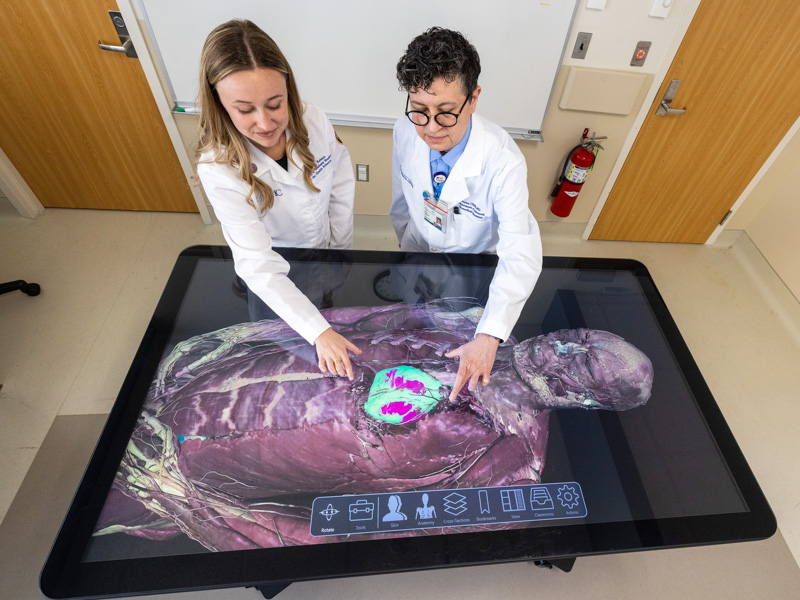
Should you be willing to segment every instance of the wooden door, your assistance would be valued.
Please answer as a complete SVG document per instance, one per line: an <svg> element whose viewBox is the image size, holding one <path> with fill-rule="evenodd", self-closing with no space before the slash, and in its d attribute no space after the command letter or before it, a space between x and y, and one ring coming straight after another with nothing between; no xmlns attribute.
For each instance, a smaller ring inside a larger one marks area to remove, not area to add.
<svg viewBox="0 0 800 600"><path fill-rule="evenodd" d="M45 207L58 207L197 212L196 205L138 60L119 53L99 50L98 41L119 46L119 38L107 12L118 8L113 0L0 0L0 146Z"/></svg>
<svg viewBox="0 0 800 600"><path fill-rule="evenodd" d="M800 42L800 3L775 0L752 2L731 2L727 0L702 0L700 5L648 115L591 234L589 239L705 243L800 114ZM654 116L655 111L672 79L682 81L671 107L688 111L681 115Z"/></svg>

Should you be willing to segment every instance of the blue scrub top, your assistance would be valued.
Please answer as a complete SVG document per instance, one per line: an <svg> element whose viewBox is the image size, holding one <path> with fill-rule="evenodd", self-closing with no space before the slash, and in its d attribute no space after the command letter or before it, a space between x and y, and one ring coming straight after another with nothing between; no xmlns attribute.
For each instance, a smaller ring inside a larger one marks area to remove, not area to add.
<svg viewBox="0 0 800 600"><path fill-rule="evenodd" d="M470 136L472 124L470 115L470 120L468 128L464 136L461 141L444 155L440 152L436 150L430 149L430 159L431 177L433 188L437 192L437 186L432 177L437 173L444 173L446 177L449 177L451 171L460 156L462 155ZM440 193L436 193L437 198ZM439 191L441 190L441 186L439 186Z"/></svg>

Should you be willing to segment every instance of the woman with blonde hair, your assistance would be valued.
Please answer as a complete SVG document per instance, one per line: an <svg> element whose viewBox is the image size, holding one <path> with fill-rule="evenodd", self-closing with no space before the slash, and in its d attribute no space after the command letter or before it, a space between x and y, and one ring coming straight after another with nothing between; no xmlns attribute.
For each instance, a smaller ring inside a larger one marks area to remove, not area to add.
<svg viewBox="0 0 800 600"><path fill-rule="evenodd" d="M202 49L200 81L201 137L198 149L198 175L222 227L223 234L232 251L236 273L259 298L300 335L316 347L320 370L354 378L347 350L360 354L359 349L332 329L316 307L288 277L289 265L272 247L331 248L352 248L354 181L351 159L322 110L301 101L291 68L275 42L251 21L232 19L211 31Z"/></svg>

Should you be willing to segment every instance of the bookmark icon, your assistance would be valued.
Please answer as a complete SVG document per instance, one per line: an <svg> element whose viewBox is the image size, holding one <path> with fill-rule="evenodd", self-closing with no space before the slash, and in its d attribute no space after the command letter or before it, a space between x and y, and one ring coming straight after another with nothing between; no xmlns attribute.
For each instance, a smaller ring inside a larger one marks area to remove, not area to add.
<svg viewBox="0 0 800 600"><path fill-rule="evenodd" d="M488 494L486 490L479 490L479 496L480 514L488 514L490 511L489 505Z"/></svg>

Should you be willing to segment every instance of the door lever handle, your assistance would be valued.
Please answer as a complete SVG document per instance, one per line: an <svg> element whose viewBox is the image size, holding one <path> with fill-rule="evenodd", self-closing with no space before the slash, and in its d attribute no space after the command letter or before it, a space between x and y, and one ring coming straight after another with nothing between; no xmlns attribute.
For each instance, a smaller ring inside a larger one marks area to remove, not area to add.
<svg viewBox="0 0 800 600"><path fill-rule="evenodd" d="M678 109L671 108L670 105L681 83L681 80L672 80L669 85L655 113L656 116L663 116L667 114L682 114L686 113L686 108Z"/></svg>
<svg viewBox="0 0 800 600"><path fill-rule="evenodd" d="M106 44L98 41L98 45L101 50L116 52L123 52L130 58L139 58L131 40L125 23L119 11L109 11L109 15L113 23L122 45L118 46Z"/></svg>
<svg viewBox="0 0 800 600"><path fill-rule="evenodd" d="M116 46L104 44L98 40L98 45L100 49L107 51L118 52L123 52L127 54L133 47L132 40L128 39L124 41L123 46Z"/></svg>
<svg viewBox="0 0 800 600"><path fill-rule="evenodd" d="M686 109L676 109L670 108L669 104L663 100L662 100L660 104L659 109L656 113L657 115L661 116L665 114L682 114L686 113Z"/></svg>

